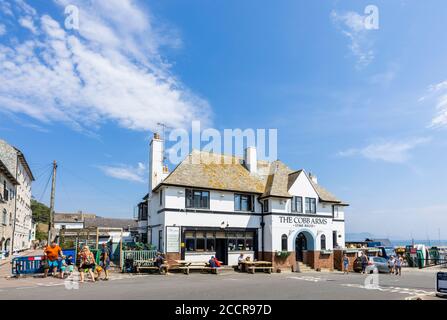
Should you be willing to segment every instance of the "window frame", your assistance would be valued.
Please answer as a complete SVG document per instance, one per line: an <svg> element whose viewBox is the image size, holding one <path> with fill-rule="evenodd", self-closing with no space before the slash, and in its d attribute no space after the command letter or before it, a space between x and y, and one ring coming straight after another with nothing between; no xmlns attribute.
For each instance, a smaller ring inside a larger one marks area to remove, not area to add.
<svg viewBox="0 0 447 320"><path fill-rule="evenodd" d="M320 250L327 250L327 245L326 238L325 234L322 234L320 237Z"/></svg>
<svg viewBox="0 0 447 320"><path fill-rule="evenodd" d="M308 197L306 197L305 200L305 213L308 214L316 214L316 210L317 204L316 198Z"/></svg>
<svg viewBox="0 0 447 320"><path fill-rule="evenodd" d="M288 251L288 236L285 234L284 233L281 237L281 251Z"/></svg>
<svg viewBox="0 0 447 320"><path fill-rule="evenodd" d="M263 213L265 213L269 212L269 199L264 199L263 202Z"/></svg>
<svg viewBox="0 0 447 320"><path fill-rule="evenodd" d="M235 193L234 196L234 211L241 212L254 212L255 210L254 197L255 196L251 194ZM248 210L243 210L242 204L243 202L243 198L246 197L247 197L247 203L249 206ZM239 208L238 209L236 205L238 203ZM239 201L237 201L237 198L239 198Z"/></svg>
<svg viewBox="0 0 447 320"><path fill-rule="evenodd" d="M303 213L303 197L301 196L293 196L292 200L292 204L291 211L297 213ZM300 199L300 210L298 210L298 199Z"/></svg>
<svg viewBox="0 0 447 320"><path fill-rule="evenodd" d="M202 189L186 188L185 191L185 208L190 209L210 209L210 192L211 191ZM197 191L201 193L199 203L200 205L197 207L195 206L194 195ZM207 206L202 206L203 202L206 197L207 199ZM207 197L202 196L205 192L207 195ZM189 204L187 203L190 202Z"/></svg>

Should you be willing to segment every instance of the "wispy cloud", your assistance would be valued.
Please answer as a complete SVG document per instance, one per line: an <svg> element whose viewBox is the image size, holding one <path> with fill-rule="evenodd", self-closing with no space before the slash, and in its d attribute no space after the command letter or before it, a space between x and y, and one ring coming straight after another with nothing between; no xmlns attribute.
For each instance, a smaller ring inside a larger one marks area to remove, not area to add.
<svg viewBox="0 0 447 320"><path fill-rule="evenodd" d="M122 127L133 130L154 130L161 121L172 128L185 127L194 119L208 122L210 115L210 108L206 100L191 92L171 71L170 64L161 58L160 48L167 45L177 47L181 42L174 32L158 32L156 21L140 2L127 0L100 0L96 1L80 0L53 0L62 15L66 5L76 5L79 9L80 30L66 30L62 24L47 14L41 15L23 0L17 0L7 5L1 0L1 8L14 13L14 18L3 15L10 25L19 24L27 35L18 39L13 35L7 34L0 46L0 111L24 114L44 123L63 122L78 130L95 130L105 122L114 122Z"/></svg>
<svg viewBox="0 0 447 320"><path fill-rule="evenodd" d="M430 86L427 94L419 99L420 102L426 101L430 101L434 100L436 107L436 114L429 125L430 128L436 128L447 127L447 80Z"/></svg>
<svg viewBox="0 0 447 320"><path fill-rule="evenodd" d="M123 165L113 166L97 166L107 176L121 180L131 181L132 182L145 183L146 181L145 177L147 170L146 166L142 163L138 163L137 167Z"/></svg>
<svg viewBox="0 0 447 320"><path fill-rule="evenodd" d="M425 138L418 138L412 139L405 141L385 141L378 143L374 143L362 148L354 148L344 151L339 152L338 155L342 157L346 157L359 156L371 160L378 161L376 160L383 161L393 163L403 163L407 161L410 157L410 152L417 147L424 144L429 142L432 138L423 137Z"/></svg>
<svg viewBox="0 0 447 320"><path fill-rule="evenodd" d="M342 13L333 10L330 15L333 22L339 29L350 41L348 46L351 52L356 59L356 68L361 69L369 65L375 59L375 53L373 49L373 41L368 36L371 31L365 28L365 16L362 15L356 12L350 11Z"/></svg>
<svg viewBox="0 0 447 320"><path fill-rule="evenodd" d="M6 27L5 25L0 23L0 36L4 35L5 33L6 35Z"/></svg>

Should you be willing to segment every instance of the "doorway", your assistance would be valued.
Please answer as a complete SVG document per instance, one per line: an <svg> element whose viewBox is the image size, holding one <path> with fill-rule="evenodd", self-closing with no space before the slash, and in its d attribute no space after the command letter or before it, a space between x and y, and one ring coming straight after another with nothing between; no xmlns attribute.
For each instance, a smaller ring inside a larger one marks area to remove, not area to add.
<svg viewBox="0 0 447 320"><path fill-rule="evenodd" d="M227 253L227 239L216 239L216 258L220 261L222 261L224 265L227 265L228 264Z"/></svg>
<svg viewBox="0 0 447 320"><path fill-rule="evenodd" d="M308 249L307 240L306 236L302 233L299 233L296 239L295 248L296 246L296 261L303 262L304 256L303 252L307 250Z"/></svg>

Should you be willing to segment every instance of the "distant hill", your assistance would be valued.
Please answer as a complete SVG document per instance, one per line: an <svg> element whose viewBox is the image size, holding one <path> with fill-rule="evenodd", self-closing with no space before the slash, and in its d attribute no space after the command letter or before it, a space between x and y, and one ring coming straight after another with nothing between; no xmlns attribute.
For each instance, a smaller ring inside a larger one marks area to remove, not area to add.
<svg viewBox="0 0 447 320"><path fill-rule="evenodd" d="M363 241L368 238L368 239L372 239L376 237L372 234L367 232L361 232L359 233L346 233L345 236L345 241Z"/></svg>

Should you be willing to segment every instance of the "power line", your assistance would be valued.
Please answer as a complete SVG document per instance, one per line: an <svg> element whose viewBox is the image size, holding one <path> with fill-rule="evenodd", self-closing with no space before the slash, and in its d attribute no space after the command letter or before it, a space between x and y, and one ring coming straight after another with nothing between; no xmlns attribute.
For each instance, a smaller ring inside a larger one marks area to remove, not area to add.
<svg viewBox="0 0 447 320"><path fill-rule="evenodd" d="M49 184L50 180L52 176L52 171L49 176L43 192L40 198L39 197L39 202L42 202L43 197L45 194Z"/></svg>
<svg viewBox="0 0 447 320"><path fill-rule="evenodd" d="M104 190L93 183L93 182L86 179L78 175L72 171L68 169L65 165L61 166L60 162L59 165L58 163L60 169L62 166L66 171L76 178L80 180L83 180L86 184L88 186L93 190L96 192L98 192L99 190L100 193L109 195L111 198L125 202L129 201L129 199L120 198L119 196L115 195L112 194Z"/></svg>

